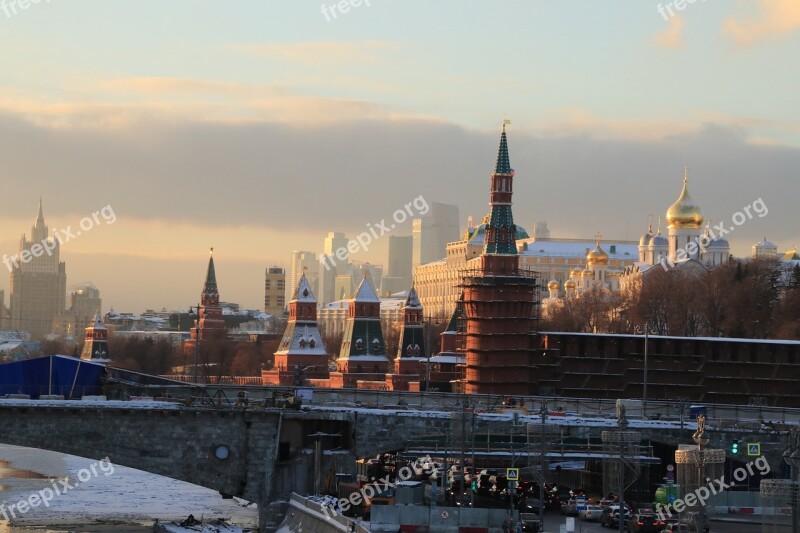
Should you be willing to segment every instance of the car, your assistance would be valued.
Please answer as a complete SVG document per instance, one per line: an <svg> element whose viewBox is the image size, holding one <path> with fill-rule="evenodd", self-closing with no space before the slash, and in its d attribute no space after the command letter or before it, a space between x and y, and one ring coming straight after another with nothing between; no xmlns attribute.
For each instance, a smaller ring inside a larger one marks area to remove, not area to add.
<svg viewBox="0 0 800 533"><path fill-rule="evenodd" d="M602 510L600 521L602 527L619 527L619 513L620 509L619 505L611 505ZM626 523L631 516L630 509L626 506L624 510L624 515L623 519Z"/></svg>
<svg viewBox="0 0 800 533"><path fill-rule="evenodd" d="M583 510L579 511L579 518L584 521L599 521L603 510L599 505L589 505Z"/></svg>
<svg viewBox="0 0 800 533"><path fill-rule="evenodd" d="M530 513L520 513L520 522L522 527L522 531L529 533L538 533L541 531L542 527L541 521L539 520L538 515Z"/></svg>
<svg viewBox="0 0 800 533"><path fill-rule="evenodd" d="M649 512L645 513L641 512L637 512L628 523L628 533L659 533L667 524L656 515Z"/></svg>

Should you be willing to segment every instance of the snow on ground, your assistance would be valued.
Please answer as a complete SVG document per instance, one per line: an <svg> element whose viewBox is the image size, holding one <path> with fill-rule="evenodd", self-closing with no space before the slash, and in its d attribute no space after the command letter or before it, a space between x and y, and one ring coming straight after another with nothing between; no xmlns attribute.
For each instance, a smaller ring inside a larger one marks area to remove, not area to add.
<svg viewBox="0 0 800 533"><path fill-rule="evenodd" d="M12 518L7 510L10 506L46 488L62 487L54 478L64 479L68 475L70 484L78 482L78 486L54 497L47 507L39 506L11 520L14 525L88 524L100 521L109 522L151 525L156 517L162 521L185 519L190 513L199 518L226 518L243 527L255 527L257 523L257 511L254 506L238 499L224 500L215 491L130 468L115 465L107 466L94 460L46 451L0 444L0 460L9 461L14 468L37 472L54 479L2 479L3 490L0 494L0 504L5 504L6 513ZM97 475L84 473L85 484L77 480L80 470L89 468L94 463ZM4 518L0 513L0 525Z"/></svg>

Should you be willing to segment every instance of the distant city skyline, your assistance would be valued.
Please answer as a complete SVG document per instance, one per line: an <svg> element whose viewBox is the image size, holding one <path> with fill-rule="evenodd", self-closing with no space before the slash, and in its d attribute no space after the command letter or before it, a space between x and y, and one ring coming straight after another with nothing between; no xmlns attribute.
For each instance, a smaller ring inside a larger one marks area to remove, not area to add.
<svg viewBox="0 0 800 533"><path fill-rule="evenodd" d="M692 195L716 225L761 198L769 209L768 216L747 221L727 235L733 256L750 256L752 245L765 237L784 252L800 240L794 195L800 159L800 108L795 104L800 71L788 68L800 53L800 4L793 0L697 2L664 18L654 3L629 0L601 5L515 1L464 5L459 2L376 2L326 18L316 2L265 3L245 0L234 8L207 1L139 2L133 7L88 0L80 3L43 2L1 18L0 42L15 53L0 57L0 183L6 200L0 213L0 255L18 253L20 236L30 231L41 195L49 228L79 230L81 220L109 205L116 216L114 224L100 223L61 245L61 260L67 263L67 290L90 280L102 293L104 310L179 309L198 304L210 245L214 247L220 298L253 309L264 308L264 268L280 266L290 271L292 250L322 251L324 237L332 231L354 237L417 198L459 206L461 230L471 215L477 224L488 211L486 192L500 124L510 118L515 221L533 235L535 222L546 221L552 237L634 240L673 202L687 165ZM387 266L388 238L384 236L350 258ZM398 237L412 235L409 219L390 232ZM0 276L8 307L10 290L8 274Z"/></svg>

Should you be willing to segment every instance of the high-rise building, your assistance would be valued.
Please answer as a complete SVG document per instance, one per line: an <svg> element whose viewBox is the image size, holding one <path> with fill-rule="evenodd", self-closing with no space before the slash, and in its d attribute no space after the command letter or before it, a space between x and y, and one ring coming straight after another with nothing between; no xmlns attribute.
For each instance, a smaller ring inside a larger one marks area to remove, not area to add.
<svg viewBox="0 0 800 533"><path fill-rule="evenodd" d="M380 286L380 294L382 297L406 290L411 285L412 277L413 236L389 236L388 266L386 274L382 279Z"/></svg>
<svg viewBox="0 0 800 533"><path fill-rule="evenodd" d="M48 236L48 228L44 221L42 203L40 199L37 217L31 231L31 241L23 234L20 243L20 253L10 258L8 263L11 269L11 295L10 299L11 315L11 328L30 332L33 337L42 337L51 332L54 316L65 311L66 289L65 263L60 262L60 240Z"/></svg>
<svg viewBox="0 0 800 533"><path fill-rule="evenodd" d="M293 251L291 257L291 269L288 274L287 299L291 299L293 293L290 293L297 287L301 277L305 274L309 287L316 293L318 293L319 287L318 283L319 271L319 259L316 253L308 251Z"/></svg>
<svg viewBox="0 0 800 533"><path fill-rule="evenodd" d="M448 243L455 241L459 238L459 211L456 205L433 202L430 206L429 211L423 216L412 221L412 237L413 241L412 252L412 264L415 269L419 265L445 258L445 250Z"/></svg>
<svg viewBox="0 0 800 533"><path fill-rule="evenodd" d="M329 232L324 241L323 252L318 259L318 288L319 303L324 305L340 298L342 286L342 281L337 282L337 276L352 274L348 260L349 253L347 247L349 241L345 234L340 232ZM347 288L348 295L351 289Z"/></svg>
<svg viewBox="0 0 800 533"><path fill-rule="evenodd" d="M55 316L53 321L52 332L67 337L76 337L80 338L87 330L86 328L93 324L95 315L99 312L102 314L102 303L99 290L89 283L70 293L70 309Z"/></svg>
<svg viewBox="0 0 800 533"><path fill-rule="evenodd" d="M275 316L280 316L284 314L286 305L285 292L286 276L285 269L278 267L270 267L266 269L265 278L265 300L264 307L265 313Z"/></svg>

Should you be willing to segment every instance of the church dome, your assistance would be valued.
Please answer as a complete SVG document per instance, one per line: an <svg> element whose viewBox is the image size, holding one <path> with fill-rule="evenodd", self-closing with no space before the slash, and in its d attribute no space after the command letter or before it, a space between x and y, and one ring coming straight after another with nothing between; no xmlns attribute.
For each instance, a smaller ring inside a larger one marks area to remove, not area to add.
<svg viewBox="0 0 800 533"><path fill-rule="evenodd" d="M666 215L667 224L671 228L686 228L697 229L702 226L704 219L700 208L689 195L687 185L687 178L685 174L681 193L677 201L668 208Z"/></svg>
<svg viewBox="0 0 800 533"><path fill-rule="evenodd" d="M483 244L485 236L486 229L488 225L488 216L484 217L483 223L477 226L468 237L469 244L478 245ZM526 230L520 226L515 224L515 240L518 241L531 238L530 237Z"/></svg>
<svg viewBox="0 0 800 533"><path fill-rule="evenodd" d="M548 284L548 289L551 290L557 290L559 287L559 283L557 280L553 279Z"/></svg>
<svg viewBox="0 0 800 533"><path fill-rule="evenodd" d="M639 246L645 246L649 245L650 241L653 237L652 226L648 226L648 231L644 233L641 237L639 241Z"/></svg>
<svg viewBox="0 0 800 533"><path fill-rule="evenodd" d="M604 252L598 243L594 250L590 251L586 256L587 264L607 264L609 259L608 253Z"/></svg>
<svg viewBox="0 0 800 533"><path fill-rule="evenodd" d="M668 240L659 233L652 238L649 245L650 248L663 247L668 247Z"/></svg>
<svg viewBox="0 0 800 533"><path fill-rule="evenodd" d="M565 289L569 290L572 289L576 289L577 285L575 281L572 279L570 279L566 281L564 285Z"/></svg>

